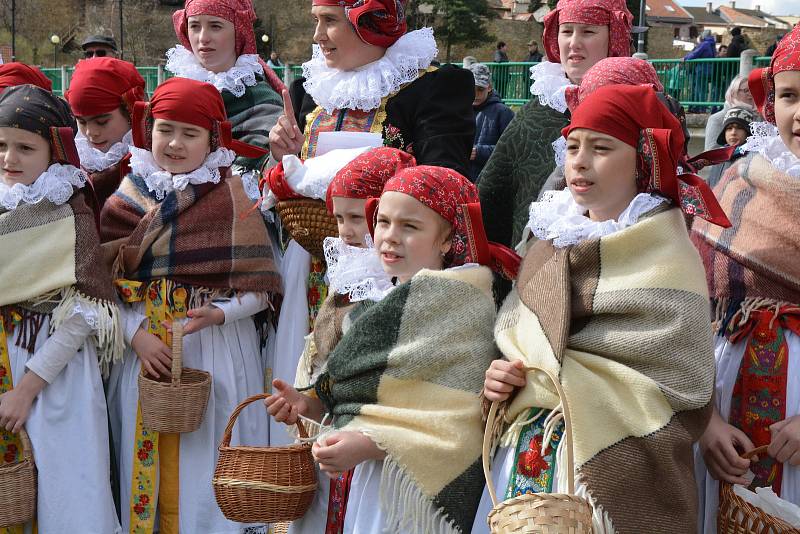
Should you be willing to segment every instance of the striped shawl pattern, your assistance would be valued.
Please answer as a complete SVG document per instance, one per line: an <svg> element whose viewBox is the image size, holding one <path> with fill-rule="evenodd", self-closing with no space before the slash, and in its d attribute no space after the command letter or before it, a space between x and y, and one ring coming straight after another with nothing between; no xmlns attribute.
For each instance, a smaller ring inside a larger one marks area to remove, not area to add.
<svg viewBox="0 0 800 534"><path fill-rule="evenodd" d="M620 232L565 248L554 248L549 241L536 241L525 256L517 284L501 308L495 330L497 343L506 358L548 369L560 377L573 418L577 493L587 495L595 508L595 527L598 532L643 533L696 531L697 503L693 466L692 444L702 433L710 415L715 369L707 293L701 261L691 243L680 209L660 207L645 215L638 223ZM528 374L528 385L519 391L507 408L505 421L509 423L525 415L531 407L554 409L559 401L554 389L541 375Z"/></svg>
<svg viewBox="0 0 800 534"><path fill-rule="evenodd" d="M265 225L258 212L251 210L252 202L246 197L240 177L228 174L219 184L188 185L183 191L172 191L161 201L156 200L140 177L129 172L116 192L106 203L101 214L102 237L106 260L112 262L115 277L142 281L163 278L196 287L243 292L259 292L282 293L281 280L273 258L271 242Z"/></svg>
<svg viewBox="0 0 800 534"><path fill-rule="evenodd" d="M479 396L486 368L498 354L492 335L495 313L491 289L492 273L484 266L442 271L421 271L408 282L399 286L379 303L361 303L350 313L354 321L329 356L328 371L317 384L317 392L331 405L336 427L343 430L363 432L388 454L382 467L381 502L387 531L426 534L469 532L484 484L480 461L483 429ZM326 395L320 386L326 382L329 390Z"/></svg>

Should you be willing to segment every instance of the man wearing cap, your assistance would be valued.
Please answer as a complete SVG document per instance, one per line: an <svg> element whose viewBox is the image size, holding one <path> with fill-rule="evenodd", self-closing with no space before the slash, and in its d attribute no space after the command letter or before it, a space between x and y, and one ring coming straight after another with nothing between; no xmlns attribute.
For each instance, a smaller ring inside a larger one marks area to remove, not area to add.
<svg viewBox="0 0 800 534"><path fill-rule="evenodd" d="M475 139L470 159L469 178L472 182L476 181L481 171L491 155L500 136L514 117L513 111L503 103L499 96L492 89L490 69L484 64L480 63L473 63L468 68L473 74L475 86L475 98L473 102L473 109L475 113L476 126Z"/></svg>
<svg viewBox="0 0 800 534"><path fill-rule="evenodd" d="M116 42L113 37L98 35L90 35L81 44L84 54L84 58L99 57L107 57L118 58L118 51Z"/></svg>
<svg viewBox="0 0 800 534"><path fill-rule="evenodd" d="M525 61L528 62L538 63L542 61L543 55L538 49L538 42L535 40L530 40L528 43L528 49L529 53Z"/></svg>

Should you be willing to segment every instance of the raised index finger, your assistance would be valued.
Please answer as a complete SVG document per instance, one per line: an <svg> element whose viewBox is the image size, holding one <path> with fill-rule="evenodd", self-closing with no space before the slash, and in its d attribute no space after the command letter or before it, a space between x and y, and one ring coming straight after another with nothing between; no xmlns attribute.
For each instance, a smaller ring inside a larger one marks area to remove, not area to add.
<svg viewBox="0 0 800 534"><path fill-rule="evenodd" d="M284 89L282 92L282 96L284 109L284 114L291 122L292 126L297 126L297 123L291 99L289 95L288 90Z"/></svg>

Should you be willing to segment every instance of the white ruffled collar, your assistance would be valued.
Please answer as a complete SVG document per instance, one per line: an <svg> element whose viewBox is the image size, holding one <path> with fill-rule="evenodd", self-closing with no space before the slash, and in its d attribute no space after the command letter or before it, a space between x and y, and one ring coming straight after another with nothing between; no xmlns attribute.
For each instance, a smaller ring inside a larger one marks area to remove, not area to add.
<svg viewBox="0 0 800 534"><path fill-rule="evenodd" d="M800 178L800 159L796 156L788 149L780 136L777 127L767 122L758 122L750 124L752 134L741 148L746 152L755 152L760 154L768 160L778 170L795 178Z"/></svg>
<svg viewBox="0 0 800 534"><path fill-rule="evenodd" d="M556 63L545 61L535 65L530 68L532 84L530 90L532 94L538 98L540 104L550 107L558 112L563 113L567 110L567 104L565 94L566 88L573 85L568 78L565 71L560 63Z"/></svg>
<svg viewBox="0 0 800 534"><path fill-rule="evenodd" d="M93 147L85 136L79 132L75 139L75 141L82 167L90 172L96 172L104 170L118 163L129 151L129 147L133 144L132 137L132 132L129 130L123 137L121 141L114 144L105 152Z"/></svg>
<svg viewBox="0 0 800 534"><path fill-rule="evenodd" d="M235 157L235 153L227 148L221 147L209 154L201 166L187 174L173 174L161 168L156 162L151 151L131 146L130 150L131 154L130 166L133 173L143 179L150 192L154 193L158 200L162 200L166 194L175 191L183 191L189 184L196 185L207 183L219 183L221 179L220 167L230 167Z"/></svg>
<svg viewBox="0 0 800 534"><path fill-rule="evenodd" d="M555 247L562 248L589 239L596 239L622 230L636 223L642 215L667 202L665 198L647 193L639 193L622 213L617 220L593 221L584 214L586 210L575 202L568 188L558 191L547 191L540 201L531 203L527 227L535 237L541 240L552 240Z"/></svg>
<svg viewBox="0 0 800 534"><path fill-rule="evenodd" d="M192 52L181 45L177 45L166 52L167 60L165 68L177 76L191 79L212 84L221 92L226 89L238 98L244 95L247 87L256 85L258 81L256 76L265 76L257 54L243 54L238 57L234 66L225 72L215 73L203 67Z"/></svg>
<svg viewBox="0 0 800 534"><path fill-rule="evenodd" d="M380 301L394 289L391 279L384 271L371 239L367 236L366 248L354 247L346 244L342 239L329 237L325 239L323 244L325 259L328 266L327 276L330 283L330 288L335 294L348 295L351 302L357 302L365 300Z"/></svg>
<svg viewBox="0 0 800 534"><path fill-rule="evenodd" d="M54 163L32 183L28 185L17 183L9 186L0 180L0 205L7 210L14 210L21 203L34 204L46 199L57 205L65 204L73 194L73 188L80 188L84 186L87 180L87 175L82 170L70 165Z"/></svg>
<svg viewBox="0 0 800 534"><path fill-rule="evenodd" d="M304 88L317 104L330 113L337 109L356 109L367 111L379 108L382 98L398 91L402 85L414 81L419 75L419 71L428 68L438 52L432 28L423 28L403 35L398 41L388 48L382 58L355 70L345 71L328 67L319 46L314 44L312 59L302 65L305 79Z"/></svg>

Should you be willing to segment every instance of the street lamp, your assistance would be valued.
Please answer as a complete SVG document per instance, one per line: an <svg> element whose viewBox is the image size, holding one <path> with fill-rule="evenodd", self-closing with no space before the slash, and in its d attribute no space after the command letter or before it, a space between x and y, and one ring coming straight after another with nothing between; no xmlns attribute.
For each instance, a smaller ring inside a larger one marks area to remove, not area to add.
<svg viewBox="0 0 800 534"><path fill-rule="evenodd" d="M54 46L54 60L53 67L56 68L57 58L57 49L58 45L61 41L59 35L55 34L51 36L50 40L51 42Z"/></svg>
<svg viewBox="0 0 800 534"><path fill-rule="evenodd" d="M264 33L261 37L262 42L266 44L269 40L269 36L265 34Z"/></svg>

